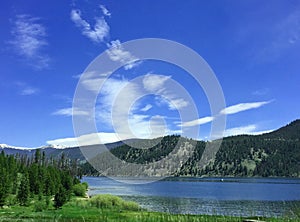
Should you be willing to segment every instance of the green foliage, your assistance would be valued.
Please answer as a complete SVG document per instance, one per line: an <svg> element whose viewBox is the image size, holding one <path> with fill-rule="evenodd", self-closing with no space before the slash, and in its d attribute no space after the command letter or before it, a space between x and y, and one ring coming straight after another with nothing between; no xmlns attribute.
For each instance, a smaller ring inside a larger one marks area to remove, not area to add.
<svg viewBox="0 0 300 222"><path fill-rule="evenodd" d="M7 206L13 206L18 204L18 199L17 201L16 195L11 194L7 196L9 197L6 198L6 202Z"/></svg>
<svg viewBox="0 0 300 222"><path fill-rule="evenodd" d="M19 189L18 188L17 199L19 201L20 205L24 206L28 205L29 198L30 196L30 189L29 184L28 175L26 172L22 177Z"/></svg>
<svg viewBox="0 0 300 222"><path fill-rule="evenodd" d="M0 168L0 173L1 177L0 184L0 207L2 207L4 206L6 202L6 198L8 197L9 193L10 183L9 176L9 172L4 168Z"/></svg>
<svg viewBox="0 0 300 222"><path fill-rule="evenodd" d="M48 207L47 203L43 200L38 200L34 202L33 207L33 211L36 212L41 212L47 209Z"/></svg>
<svg viewBox="0 0 300 222"><path fill-rule="evenodd" d="M67 202L68 198L68 194L66 190L65 191L64 187L60 186L60 187L57 193L55 194L54 199L54 206L56 209L60 208Z"/></svg>
<svg viewBox="0 0 300 222"><path fill-rule="evenodd" d="M288 125L270 133L254 136L246 135L232 136L223 139L221 146L216 155L209 157L209 164L204 166L200 166L200 161L205 148L210 142L190 140L175 135L151 140L137 140L132 146L124 145L114 148L110 152L117 157L125 162L142 164L153 163L164 158L171 153L179 141L181 147L183 147L183 153L185 152L184 147L184 143L196 144L194 151L188 154L187 160L180 164L180 160L167 162L167 161L157 164L148 165L141 176L161 176L155 172L160 168L166 166L164 170L172 170L174 176L232 176L247 177L251 176L258 177L300 177L300 120L296 120ZM109 157L104 153L91 160L99 168L106 167L105 162ZM84 175L95 175L92 166L86 163L82 170ZM116 167L119 176L136 176L139 172L135 172L128 170L121 171ZM106 175L115 175L113 169L109 168ZM178 158L183 159L184 155ZM156 145L151 147L151 143Z"/></svg>
<svg viewBox="0 0 300 222"><path fill-rule="evenodd" d="M130 146L126 144L116 148L112 149L111 152L113 154L117 157L122 160L126 160L126 162L137 163L141 164L143 163L147 163L160 160L167 156L176 146L179 141L180 136L174 135L170 135L172 136L167 136L160 138L149 140L139 140L135 142ZM138 146L140 148L134 148Z"/></svg>
<svg viewBox="0 0 300 222"><path fill-rule="evenodd" d="M7 155L2 151L0 155L0 173L1 177L0 184L0 208L6 204L13 205L17 202L22 206L27 205L37 196L40 202L43 200L43 204L39 204L34 201L36 210L39 211L38 207L45 205L49 206L50 200L54 194L57 194L57 207L69 199L73 191L73 187L74 183L78 183L78 179L76 177L76 170L71 169L71 167L75 167L74 163L64 158L64 162L62 165L62 160L46 159L45 154L37 150L32 158L16 155L17 156ZM56 193L61 193L59 189L63 189L63 197ZM49 199L48 202L44 200L45 195ZM88 185L83 184L84 189Z"/></svg>
<svg viewBox="0 0 300 222"><path fill-rule="evenodd" d="M1 215L1 221L67 221L100 221L117 222L121 221L128 222L175 222L179 221L184 222L194 222L198 221L209 222L237 222L246 221L246 218L229 216L192 215L187 215L165 213L141 211L120 210L120 208L102 208L100 209L89 205L89 200L76 199L63 206L62 209L57 210L49 209L36 213L32 213L32 209L28 207L15 206L10 208L0 209ZM274 222L283 222L287 221L292 222L299 222L299 217L292 217L260 218L259 221ZM259 218L247 218L248 219L257 219Z"/></svg>
<svg viewBox="0 0 300 222"><path fill-rule="evenodd" d="M140 208L138 204L134 202L130 201L126 201L119 197L108 194L100 194L102 195L97 195L92 197L90 200L91 206L99 208L112 208L114 207L126 210L139 210Z"/></svg>
<svg viewBox="0 0 300 222"><path fill-rule="evenodd" d="M86 196L86 192L87 188L85 187L88 187L84 184L78 183L80 184L75 184L73 187L73 192L75 196L84 197Z"/></svg>
<svg viewBox="0 0 300 222"><path fill-rule="evenodd" d="M88 190L88 184L89 183L85 182L80 183L85 187L86 190Z"/></svg>

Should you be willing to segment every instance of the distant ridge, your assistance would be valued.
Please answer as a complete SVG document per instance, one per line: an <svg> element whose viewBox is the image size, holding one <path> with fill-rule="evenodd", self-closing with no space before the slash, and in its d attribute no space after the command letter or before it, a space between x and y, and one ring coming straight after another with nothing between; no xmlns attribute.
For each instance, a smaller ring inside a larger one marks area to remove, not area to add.
<svg viewBox="0 0 300 222"><path fill-rule="evenodd" d="M190 154L188 161L175 165L170 161L165 164L175 170L173 175L180 176L220 176L224 177L228 176L275 177L300 177L300 120L298 119L272 132L259 135L244 135L232 136L224 138L221 146L218 152L208 164L200 168L199 163L207 143L211 142L198 141L173 135L150 140L144 139L133 139L128 141L131 146L121 141L104 145L109 149L113 155L128 163L135 163L140 164L153 163L164 158L171 153L181 137L182 148L181 152L184 156L188 145L191 142L196 144L194 152ZM93 162L97 164L102 164L108 159L104 152L97 152L100 150L105 150L103 145L96 144L80 148L74 147L62 149L51 146L40 147L47 157L60 157L63 153L67 158L79 160L83 164L83 172L88 175L99 175L86 161L86 157ZM6 154L13 155L18 154L31 156L35 153L35 149L27 149L15 147L7 147L3 143L0 147ZM154 168L147 168L146 176L161 176L153 164ZM129 171L125 171L119 176L141 176L137 172ZM110 175L114 172L107 168L106 175ZM154 146L149 149L149 144L157 144ZM90 151L83 155L81 152Z"/></svg>
<svg viewBox="0 0 300 222"><path fill-rule="evenodd" d="M264 134L263 137L268 138L272 138L290 140L299 140L300 138L300 119L298 119L290 123L285 126L278 129L272 132Z"/></svg>
<svg viewBox="0 0 300 222"><path fill-rule="evenodd" d="M147 140L141 140L139 145L135 144L139 149L125 145L120 146L110 150L115 156L127 163L146 164L144 170L135 171L131 170L124 170L120 167L113 167L106 170L108 156L104 154L99 155L92 160L93 165L100 169L106 168L104 175L131 176L153 176L158 177L163 175L170 168L173 176L192 176L201 177L205 176L222 177L300 177L300 135L299 131L300 125L300 120L296 120L287 125L272 132L260 135L240 135L227 137L223 139L221 146L216 155L211 156L206 165L199 165L204 150L209 142L190 140L179 136L166 136L156 145L148 149L142 149L147 146ZM180 150L183 156L187 153L188 145L192 142L196 144L195 149L189 156L188 160L184 162L173 162L166 158L173 150L181 138L181 143ZM97 176L99 172L91 170L87 163L84 169L87 175L93 172ZM147 165L147 163L159 163L156 165L154 164ZM160 169L163 164L167 168ZM157 162L160 160L165 162Z"/></svg>

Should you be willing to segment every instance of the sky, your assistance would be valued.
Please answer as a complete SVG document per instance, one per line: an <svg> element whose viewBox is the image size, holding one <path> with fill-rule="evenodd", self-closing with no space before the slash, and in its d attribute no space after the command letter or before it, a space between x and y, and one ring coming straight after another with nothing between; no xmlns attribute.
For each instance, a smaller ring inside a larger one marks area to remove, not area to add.
<svg viewBox="0 0 300 222"><path fill-rule="evenodd" d="M178 0L150 1L139 0L117 1L41 1L35 0L21 1L1 1L0 14L0 59L1 63L0 86L0 143L17 146L36 147L51 144L69 146L76 145L76 136L74 132L72 119L79 117L88 120L92 117L90 112L73 106L74 94L79 83L97 95L94 106L95 114L93 120L98 131L79 135L87 144L92 143L90 135L96 132L104 143L119 140L118 132L122 132L122 139L135 137L142 138L152 138L167 134L177 134L209 141L211 125L215 118L210 109L210 103L203 88L193 79L187 71L173 64L155 60L141 60L121 45L128 41L144 38L157 38L170 40L182 44L198 53L210 66L218 80L223 92L226 106L218 111L218 115L226 115L226 129L223 136L242 134L257 134L274 130L300 117L299 87L300 83L300 2L295 0L252 1L199 1L195 0L187 1ZM121 63L121 67L112 73L90 73L85 71L91 62L103 52L112 61ZM182 109L191 110L192 103L198 114L193 113L186 119L181 119ZM197 136L189 134L185 129L196 127L201 129ZM102 83L101 91L97 90ZM191 97L184 97L184 93Z"/></svg>

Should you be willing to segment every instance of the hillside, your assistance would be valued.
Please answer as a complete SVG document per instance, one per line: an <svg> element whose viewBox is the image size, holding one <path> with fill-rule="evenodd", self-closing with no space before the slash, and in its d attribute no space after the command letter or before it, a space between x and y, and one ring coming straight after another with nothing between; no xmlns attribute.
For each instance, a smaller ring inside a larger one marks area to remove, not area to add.
<svg viewBox="0 0 300 222"><path fill-rule="evenodd" d="M26 156L30 157L34 155L37 149L39 149L43 152L44 152L46 157L51 158L55 158L59 157L63 154L64 154L66 158L73 159L85 162L85 157L82 153L79 147L73 147L57 148L56 146L50 145L45 146L36 148L23 148L15 147L4 144L0 144L0 151L4 150L3 151L7 154L10 155L15 155L17 154L21 156ZM122 142L114 142L116 143L111 143L105 144L105 148L112 149L116 147L120 146L124 143ZM104 146L102 145L88 145L90 146L81 147L87 150L94 151L92 150L102 149L100 148Z"/></svg>
<svg viewBox="0 0 300 222"><path fill-rule="evenodd" d="M196 144L195 150L185 163L181 164L175 164L167 160L162 163L166 166L166 169L172 171L174 176L237 176L278 177L300 177L300 120L296 120L288 125L270 133L255 136L245 135L235 136L224 138L221 146L214 159L209 164L204 167L199 166L200 159L207 143L202 141L194 141L176 136L169 136L162 138L161 142L154 146L148 149L139 149L124 145L115 148L111 150L114 155L127 162L140 164L151 163L162 159L171 153L179 138L182 144L181 150L186 153L186 143L192 143ZM105 175L141 176L140 172L128 171L123 171L117 167L115 169L109 168L106 170ZM108 155L102 154L91 160L98 170L103 168L109 159ZM152 164L142 171L142 176L161 176L158 170L159 166ZM139 143L140 148L145 147L146 140ZM88 175L92 172L98 175L97 171L89 170ZM84 169L89 169L87 162ZM138 147L136 143L134 147Z"/></svg>
<svg viewBox="0 0 300 222"><path fill-rule="evenodd" d="M127 163L144 164L149 164L141 172L137 172L133 169L129 170L121 166L108 167L112 160L110 155L106 151L99 154L99 150L103 150L103 145L93 145L84 147L81 151L79 147L59 149L49 146L41 149L49 159L51 157L55 158L60 156L64 153L67 158L78 160L82 165L82 170L85 175L100 175L89 163L85 163L85 156L99 169L106 169L104 175L137 176L160 176L167 172L171 172L175 176L250 176L267 177L275 176L284 177L300 177L300 120L295 120L289 124L270 133L255 136L251 135L244 135L227 137L223 139L222 144L214 159L202 168L199 164L202 154L206 146L210 142L197 141L173 135L150 140L129 140L126 144L122 142L111 143L106 145L112 154ZM33 156L36 150L34 149L19 149L0 146L5 153L15 155L15 154ZM179 147L179 156L175 157L180 160L174 163L170 157L176 145ZM160 171L161 165L165 166L164 170ZM191 147L195 147L192 153ZM85 152L83 156L82 150Z"/></svg>

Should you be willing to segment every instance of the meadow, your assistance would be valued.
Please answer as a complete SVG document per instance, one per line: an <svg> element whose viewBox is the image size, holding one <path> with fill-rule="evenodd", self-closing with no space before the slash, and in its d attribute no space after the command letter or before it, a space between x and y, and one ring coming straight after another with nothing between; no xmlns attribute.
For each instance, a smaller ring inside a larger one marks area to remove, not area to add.
<svg viewBox="0 0 300 222"><path fill-rule="evenodd" d="M32 199L30 205L26 206L13 205L11 206L6 206L0 209L0 221L81 221L117 221L140 222L172 222L178 221L185 222L202 221L207 222L244 221L257 220L261 221L278 222L288 221L293 222L300 221L300 215L293 215L293 217L271 218L247 218L223 216L197 215L191 215L173 214L157 212L149 212L146 210L139 207L135 202L129 201L125 201L119 197L106 194L104 195L98 195L91 198L82 198L74 197L59 209L55 209L52 204L52 199L47 207L43 207L40 201L36 199Z"/></svg>

